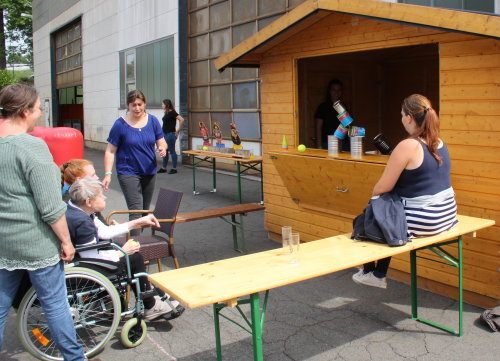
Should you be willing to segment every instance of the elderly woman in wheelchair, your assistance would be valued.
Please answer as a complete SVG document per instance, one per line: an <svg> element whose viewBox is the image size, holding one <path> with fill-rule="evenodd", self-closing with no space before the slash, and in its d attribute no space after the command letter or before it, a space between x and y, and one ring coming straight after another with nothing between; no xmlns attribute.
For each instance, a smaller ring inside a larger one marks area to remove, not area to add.
<svg viewBox="0 0 500 361"><path fill-rule="evenodd" d="M116 332L122 316L135 315L122 326L121 341L125 347L135 347L142 343L146 335L147 328L144 320L151 320L161 317L168 320L180 316L185 309L160 290L152 288L148 280L142 256L138 252L141 246L133 241L128 241L121 247L109 241L102 241L126 233L133 228L152 226L158 226L158 221L152 214L126 223L106 226L93 213L105 210L106 198L102 193L102 185L97 179L81 178L70 187L70 199L66 216L71 237L76 249L78 257L65 270L67 287L68 301L75 325L79 341L83 344L85 355L91 357L100 351ZM29 289L18 308L17 323L18 335L25 348L35 357L46 360L63 360L52 340L39 302L33 289ZM125 299L127 286L131 286L134 293L136 302L134 307L128 308Z"/></svg>

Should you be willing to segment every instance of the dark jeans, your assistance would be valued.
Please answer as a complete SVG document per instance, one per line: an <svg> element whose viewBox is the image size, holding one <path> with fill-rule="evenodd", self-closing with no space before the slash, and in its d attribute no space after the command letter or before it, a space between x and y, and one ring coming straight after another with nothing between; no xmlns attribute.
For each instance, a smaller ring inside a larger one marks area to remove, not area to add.
<svg viewBox="0 0 500 361"><path fill-rule="evenodd" d="M166 169L167 167L168 162L169 158L169 152L172 158L172 168L176 170L177 164L177 155L175 149L175 145L177 138L175 132L171 132L169 133L164 133L164 137L168 147L168 150L165 157L163 158L162 167L162 168Z"/></svg>
<svg viewBox="0 0 500 361"><path fill-rule="evenodd" d="M125 198L127 206L129 210L148 210L153 196L156 175L129 175L119 174L117 175L120 186ZM129 214L129 220L139 219L142 215L140 214ZM136 229L138 230L131 230L130 233L133 236L139 235L142 230Z"/></svg>
<svg viewBox="0 0 500 361"><path fill-rule="evenodd" d="M389 266L391 259L391 257L387 257L389 258L384 258L379 260L376 262L372 262L365 264L364 265L364 273L373 272L374 272L374 275L380 278L385 277L388 271Z"/></svg>

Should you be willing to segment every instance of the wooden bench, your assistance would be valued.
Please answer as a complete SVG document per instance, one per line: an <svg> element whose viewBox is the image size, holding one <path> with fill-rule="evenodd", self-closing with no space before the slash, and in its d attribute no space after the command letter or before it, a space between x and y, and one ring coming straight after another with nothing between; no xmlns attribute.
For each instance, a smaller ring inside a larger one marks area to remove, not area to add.
<svg viewBox="0 0 500 361"><path fill-rule="evenodd" d="M196 211L183 213L176 216L176 223L181 223L215 218L219 218L232 225L233 247L236 251L242 252L246 252L244 231L243 216L250 212L258 211L266 209L264 205L253 203L249 203L245 204L241 204L219 208ZM241 248L238 241L238 229L240 230L241 238ZM239 215L239 223L236 219L236 215ZM232 217L230 219L224 218L228 216Z"/></svg>
<svg viewBox="0 0 500 361"><path fill-rule="evenodd" d="M190 309L213 304L217 358L222 361L220 335L219 314L226 306L237 307L241 314L240 304L250 304L251 320L246 320L251 327L248 331L253 337L254 360L263 361L262 334L269 290L275 288L351 268L357 265L400 254L410 252L411 270L412 318L460 336L463 332L462 263L462 236L469 235L474 236L476 231L492 226L495 222L491 220L464 216L458 216L459 223L450 230L435 236L416 239L402 247L390 247L384 244L351 240L349 235L341 235L301 244L298 257L300 262L293 264L289 263L289 256L284 254L281 248L150 275L149 279L153 284L174 297ZM459 315L459 327L458 331L418 317L417 286L417 251L429 249L441 257L449 264L458 269ZM457 255L453 255L442 247L452 244L457 244ZM261 311L259 292L265 292ZM239 298L249 296L243 300Z"/></svg>

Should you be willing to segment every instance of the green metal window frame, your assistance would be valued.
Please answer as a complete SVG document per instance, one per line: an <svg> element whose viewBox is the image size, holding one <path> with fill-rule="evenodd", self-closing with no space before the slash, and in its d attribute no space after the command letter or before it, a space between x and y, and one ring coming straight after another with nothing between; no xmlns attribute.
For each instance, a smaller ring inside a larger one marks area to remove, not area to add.
<svg viewBox="0 0 500 361"><path fill-rule="evenodd" d="M134 49L128 49L119 53L120 69L120 107L126 108L126 94L131 90L131 86L142 91L146 97L148 106L153 107L160 107L163 99L168 98L175 104L175 80L174 37L169 37L158 41L140 46ZM135 53L135 79L126 78L126 55Z"/></svg>

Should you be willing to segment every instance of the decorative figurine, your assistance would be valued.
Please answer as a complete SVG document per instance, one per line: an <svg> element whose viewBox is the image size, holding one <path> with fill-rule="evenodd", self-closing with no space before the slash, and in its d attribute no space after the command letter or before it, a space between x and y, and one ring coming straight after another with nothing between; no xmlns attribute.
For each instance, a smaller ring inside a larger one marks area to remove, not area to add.
<svg viewBox="0 0 500 361"><path fill-rule="evenodd" d="M210 140L209 137L209 132L204 122L200 121L199 124L200 132L203 139L203 145L206 146L211 146Z"/></svg>
<svg viewBox="0 0 500 361"><path fill-rule="evenodd" d="M236 126L232 121L230 124L230 131L231 137L233 144L233 148L236 149L240 149L244 148L241 146L241 140L239 136L239 132L236 127Z"/></svg>
<svg viewBox="0 0 500 361"><path fill-rule="evenodd" d="M220 125L216 122L214 122L213 125L213 129L212 133L214 137L216 140L216 146L222 148L226 147L225 146L223 142L222 144L222 133L220 129Z"/></svg>

